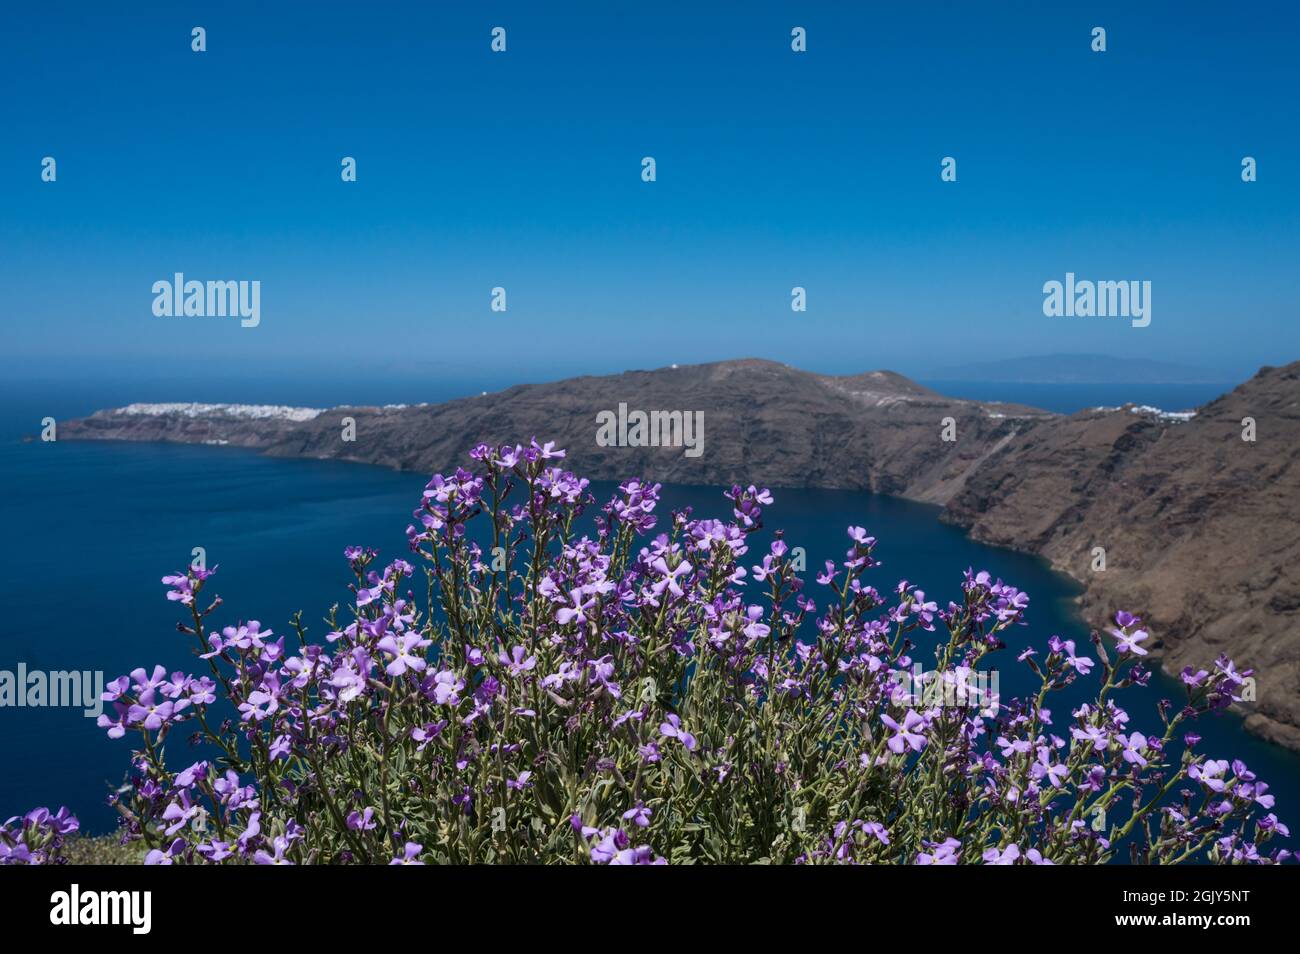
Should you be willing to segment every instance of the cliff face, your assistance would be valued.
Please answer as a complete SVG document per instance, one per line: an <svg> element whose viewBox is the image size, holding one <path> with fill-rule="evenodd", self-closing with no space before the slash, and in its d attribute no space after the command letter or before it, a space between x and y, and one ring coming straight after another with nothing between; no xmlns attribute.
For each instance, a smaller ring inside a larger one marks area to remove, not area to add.
<svg viewBox="0 0 1300 954"><path fill-rule="evenodd" d="M1300 751L1300 455L1300 362L1269 369L1203 408L1187 423L1166 424L1145 415L1123 412L1078 414L1015 438L988 459L946 507L944 517L968 528L975 538L1036 552L1085 585L1080 604L1086 619L1099 625L1114 607L1141 608L1170 672L1205 664L1221 651L1256 670L1258 700L1247 722L1258 733ZM1106 549L1106 570L1093 571L1093 547ZM1244 418L1255 420L1256 441L1242 440Z"/></svg>
<svg viewBox="0 0 1300 954"><path fill-rule="evenodd" d="M978 539L1040 554L1085 586L1080 605L1088 622L1101 628L1117 606L1143 611L1169 670L1209 663L1220 651L1257 670L1258 702L1250 707L1249 728L1300 751L1300 533L1294 512L1300 497L1300 363L1266 370L1184 422L1131 407L1061 416L1027 407L947 398L888 371L843 377L817 375L767 361L743 360L515 387L499 393L434 405L326 410L179 405L131 406L60 424L60 438L231 444L278 456L346 459L429 473L458 465L477 442L512 443L533 436L568 449L568 465L586 477L611 480L637 475L664 482L862 489L945 505L944 518L967 528ZM682 447L599 446L596 415L622 403L630 410L703 412L703 453L691 458ZM1256 419L1257 441L1242 441L1244 417ZM1106 549L1106 570L1093 571L1093 548ZM355 420L355 441L343 441L343 418ZM942 440L946 423L956 440Z"/></svg>

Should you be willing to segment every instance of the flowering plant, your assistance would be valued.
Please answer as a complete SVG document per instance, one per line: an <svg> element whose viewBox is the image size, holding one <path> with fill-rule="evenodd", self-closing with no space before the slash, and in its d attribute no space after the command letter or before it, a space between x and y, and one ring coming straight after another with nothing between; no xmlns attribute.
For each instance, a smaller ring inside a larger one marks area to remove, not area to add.
<svg viewBox="0 0 1300 954"><path fill-rule="evenodd" d="M866 582L877 540L850 526L846 556L817 575L818 600L808 595L780 533L761 557L744 560L772 495L755 487L731 487L728 522L675 511L657 534L658 485L630 479L598 512L587 482L562 468L563 451L533 442L528 446L474 449L475 470L432 477L406 536L425 577L403 558L380 567L372 550L350 547L352 606L330 610L324 643L309 641L300 613L292 622L293 647L254 620L218 628L209 621L222 602L205 594L215 567L165 577L205 671L137 670L110 683L100 724L112 738L138 734L129 784L114 798L126 840L145 842L148 863L479 863L1105 863L1124 849L1137 862L1280 862L1291 853L1268 842L1289 832L1269 811L1273 798L1244 764L1205 758L1186 726L1197 716L1230 705L1244 677L1226 660L1184 677L1186 701L1160 704L1158 730L1138 732L1111 694L1148 679L1140 619L1118 613L1112 655L1096 633L1091 651L1060 638L1018 656L1040 684L1032 697L1005 701L987 690L956 706L927 691L967 687L1027 612L1027 594L982 572L965 572L960 601L941 606L906 581L884 594ZM922 703L901 685L922 642L935 642L936 667ZM1063 718L1047 706L1052 694L1089 677L1100 681L1093 699ZM177 771L166 763L165 743L188 729L206 757Z"/></svg>
<svg viewBox="0 0 1300 954"><path fill-rule="evenodd" d="M11 817L0 826L0 864L56 864L64 862L63 850L65 837L79 830L79 821L64 807L53 813L44 807L39 807L22 816Z"/></svg>

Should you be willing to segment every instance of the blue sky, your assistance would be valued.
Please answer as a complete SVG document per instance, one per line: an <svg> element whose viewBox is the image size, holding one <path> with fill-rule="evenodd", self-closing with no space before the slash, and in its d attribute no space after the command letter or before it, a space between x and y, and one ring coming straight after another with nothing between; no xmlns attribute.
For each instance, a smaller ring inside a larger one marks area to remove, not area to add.
<svg viewBox="0 0 1300 954"><path fill-rule="evenodd" d="M26 5L7 10L0 38L0 131L0 357L11 373L181 375L192 373L430 375L521 381L755 355L834 373L889 366L924 379L927 366L1051 352L1097 352L1215 367L1231 379L1299 357L1300 61L1293 50L1300 18L1294 3L693 4L407 4L171 3ZM1082 278L1151 280L1154 320L1141 330L1122 320L1052 319L1042 315L1042 284L1072 270ZM179 270L189 278L260 280L262 324L154 317L151 285ZM808 288L808 312L790 312L791 286ZM509 312L489 311L490 288L507 288ZM791 27L808 29L808 53L790 52ZM941 157L957 157L958 182L940 182ZM340 157L357 158L358 182L340 181ZM190 51L191 27L207 28L208 52ZM1259 182L1241 182L1240 160L1258 159ZM57 158L58 182L40 182L40 160ZM506 27L508 52L490 52L490 30ZM640 159L655 156L659 181L641 182ZM1090 51L1092 27L1107 28L1107 53Z"/></svg>

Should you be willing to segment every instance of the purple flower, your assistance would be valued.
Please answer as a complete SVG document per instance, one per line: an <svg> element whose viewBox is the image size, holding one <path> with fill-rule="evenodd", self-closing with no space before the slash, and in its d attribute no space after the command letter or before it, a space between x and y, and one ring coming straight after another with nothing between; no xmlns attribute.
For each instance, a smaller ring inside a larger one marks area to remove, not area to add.
<svg viewBox="0 0 1300 954"><path fill-rule="evenodd" d="M1229 762L1225 760L1207 760L1203 765L1193 764L1189 769L1188 774L1190 778L1200 782L1213 792L1220 793L1224 791L1227 785L1225 774L1229 767Z"/></svg>
<svg viewBox="0 0 1300 954"><path fill-rule="evenodd" d="M287 839L283 836L277 836L272 843L274 854L269 854L264 850L257 850L254 855L254 863L258 865L292 865L293 863L284 856L289 844Z"/></svg>
<svg viewBox="0 0 1300 954"><path fill-rule="evenodd" d="M1138 630L1130 634L1120 630L1111 630L1116 639L1118 651L1123 654L1131 653L1140 656L1145 656L1149 651L1137 644L1148 638L1148 633L1144 630Z"/></svg>
<svg viewBox="0 0 1300 954"><path fill-rule="evenodd" d="M645 806L642 802L638 801L635 807L623 813L622 818L626 821L632 821L636 826L644 828L648 826L650 822L651 810Z"/></svg>
<svg viewBox="0 0 1300 954"><path fill-rule="evenodd" d="M874 837L884 845L890 845L890 838L888 830L884 825L878 822L873 821L862 823L861 830L865 833Z"/></svg>
<svg viewBox="0 0 1300 954"><path fill-rule="evenodd" d="M529 654L527 649L522 646L514 646L509 656L503 651L498 654L498 660L502 666L506 667L510 675L516 677L534 669L536 665L536 657Z"/></svg>
<svg viewBox="0 0 1300 954"><path fill-rule="evenodd" d="M210 863L218 863L234 855L228 842L214 840L209 843L201 843L195 850Z"/></svg>
<svg viewBox="0 0 1300 954"><path fill-rule="evenodd" d="M959 841L950 837L939 843L931 842L924 842L929 850L919 852L915 863L919 865L955 865L959 863L961 845Z"/></svg>
<svg viewBox="0 0 1300 954"><path fill-rule="evenodd" d="M374 808L367 807L360 811L354 810L347 816L346 823L347 827L352 830L372 830L376 828L377 824L374 819Z"/></svg>
<svg viewBox="0 0 1300 954"><path fill-rule="evenodd" d="M1009 740L1004 736L999 736L995 743L1002 749L1002 756L1005 758L1011 758L1013 754L1021 754L1029 752L1031 748L1031 744L1028 740L1020 739Z"/></svg>
<svg viewBox="0 0 1300 954"><path fill-rule="evenodd" d="M460 701L459 693L464 690L466 683L453 672L448 670L442 670L430 677L426 677L421 687L424 694L440 705L458 705Z"/></svg>
<svg viewBox="0 0 1300 954"><path fill-rule="evenodd" d="M418 856L423 849L422 845L415 842L409 841L405 843L403 854L394 858L389 862L390 866L395 865L424 865L423 861L418 860Z"/></svg>
<svg viewBox="0 0 1300 954"><path fill-rule="evenodd" d="M130 706L127 715L128 721L133 724L140 724L147 730L156 731L173 718L178 705L169 700L157 701L155 690L151 688L141 693L139 697L139 702Z"/></svg>
<svg viewBox="0 0 1300 954"><path fill-rule="evenodd" d="M888 748L896 754L902 754L908 747L913 751L920 751L926 744L925 736L916 731L925 727L925 719L914 711L909 709L906 713L901 725L885 713L880 716L882 722L896 733L887 742Z"/></svg>
<svg viewBox="0 0 1300 954"><path fill-rule="evenodd" d="M1148 739L1140 733L1135 732L1126 738L1121 732L1116 736L1123 748L1122 756L1125 761L1145 768L1148 763L1143 753L1148 747Z"/></svg>
<svg viewBox="0 0 1300 954"><path fill-rule="evenodd" d="M595 606L594 596L584 601L582 588L572 590L570 596L573 606L560 608L556 614L556 621L561 625L566 625L573 621L582 626L588 622L586 612Z"/></svg>
<svg viewBox="0 0 1300 954"><path fill-rule="evenodd" d="M1094 659L1083 656L1076 656L1075 651L1076 645L1073 640L1064 640L1062 644L1068 663L1075 669L1080 676L1087 676L1095 665Z"/></svg>
<svg viewBox="0 0 1300 954"><path fill-rule="evenodd" d="M1064 779L1068 778L1069 772L1067 766L1061 763L1052 763L1049 750L1045 745L1038 748L1037 760L1031 768L1031 776L1038 781L1045 777L1053 788L1061 788Z"/></svg>
<svg viewBox="0 0 1300 954"><path fill-rule="evenodd" d="M1013 844L1001 851L996 847L990 847L983 852L982 858L985 863L991 865L1013 865L1021 856L1020 848Z"/></svg>
<svg viewBox="0 0 1300 954"><path fill-rule="evenodd" d="M1077 727L1072 728L1071 733L1075 740L1081 742L1089 742L1098 751L1103 751L1108 748L1110 739L1108 733L1098 726L1088 725L1081 729Z"/></svg>
<svg viewBox="0 0 1300 954"><path fill-rule="evenodd" d="M694 751L697 746L697 740L692 734L682 729L680 718L673 713L666 716L667 721L660 725L659 730L662 736L670 738L675 738L683 744L688 751Z"/></svg>
<svg viewBox="0 0 1300 954"><path fill-rule="evenodd" d="M387 635L376 644L376 648L392 658L384 670L391 676L398 677L409 671L414 672L421 672L426 669L427 663L422 650L431 644L431 640L423 640L417 635L403 635L399 636Z"/></svg>

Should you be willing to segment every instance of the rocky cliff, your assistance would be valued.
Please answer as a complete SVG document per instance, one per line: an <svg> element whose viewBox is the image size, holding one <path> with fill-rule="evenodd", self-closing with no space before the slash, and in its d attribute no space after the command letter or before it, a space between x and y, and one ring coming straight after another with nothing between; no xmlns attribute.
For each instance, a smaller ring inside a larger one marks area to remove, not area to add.
<svg viewBox="0 0 1300 954"><path fill-rule="evenodd" d="M978 539L1040 554L1082 584L1081 609L1092 626L1103 626L1114 607L1143 609L1168 670L1205 664L1221 651L1258 670L1258 700L1248 707L1248 728L1300 751L1300 532L1294 513L1300 497L1300 363L1267 369L1186 420L1131 406L1062 416L1018 405L950 399L885 370L845 377L818 375L768 361L740 360L518 386L498 393L432 405L317 409L224 405L134 405L59 424L59 438L230 444L279 456L345 459L425 472L457 465L476 442L511 443L536 435L568 449L571 468L595 479L640 475L665 482L861 489L944 505L943 518L967 528ZM689 457L681 446L602 446L597 440L597 414L618 411L703 412L703 452ZM1242 440L1244 417L1255 420L1255 441ZM355 440L344 440L345 418L355 423ZM1095 570L1097 547L1105 550L1105 570Z"/></svg>
<svg viewBox="0 0 1300 954"><path fill-rule="evenodd" d="M1254 378L1202 408L1183 424L1130 410L1080 413L1016 436L991 455L947 503L943 517L968 528L975 538L1037 553L1085 585L1080 608L1094 625L1114 607L1142 607L1169 672L1204 665L1221 651L1257 670L1257 702L1249 708L1248 727L1266 737L1300 751L1300 428L1300 362L1261 370ZM1095 547L1105 549L1105 571L1093 570ZM1248 418L1254 421L1255 441L1242 440Z"/></svg>

